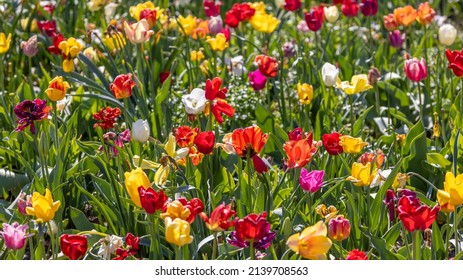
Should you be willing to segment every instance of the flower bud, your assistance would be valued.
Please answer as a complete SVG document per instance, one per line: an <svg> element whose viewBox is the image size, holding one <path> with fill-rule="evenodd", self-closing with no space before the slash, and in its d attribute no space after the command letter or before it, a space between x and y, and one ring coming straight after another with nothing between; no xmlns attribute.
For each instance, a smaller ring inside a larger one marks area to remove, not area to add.
<svg viewBox="0 0 463 280"><path fill-rule="evenodd" d="M339 72L339 70L333 65L329 63L325 63L322 67L322 78L325 85L326 86L333 86L336 84Z"/></svg>
<svg viewBox="0 0 463 280"><path fill-rule="evenodd" d="M449 24L444 24L439 28L438 35L439 40L440 44L445 45L443 46L448 46L452 45L455 41L457 35L457 31L455 27L453 25Z"/></svg>
<svg viewBox="0 0 463 280"><path fill-rule="evenodd" d="M140 120L138 120L132 124L132 135L133 139L141 143L143 143L147 142L150 136L150 131L148 122L145 120L138 119Z"/></svg>
<svg viewBox="0 0 463 280"><path fill-rule="evenodd" d="M325 18L328 22L332 23L336 22L339 17L339 12L338 8L334 5L329 7L324 7L324 14Z"/></svg>

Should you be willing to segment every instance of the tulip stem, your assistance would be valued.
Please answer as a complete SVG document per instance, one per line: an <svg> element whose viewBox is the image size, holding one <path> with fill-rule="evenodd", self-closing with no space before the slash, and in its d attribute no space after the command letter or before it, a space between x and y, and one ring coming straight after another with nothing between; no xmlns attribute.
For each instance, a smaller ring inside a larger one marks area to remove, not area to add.
<svg viewBox="0 0 463 280"><path fill-rule="evenodd" d="M250 243L250 258L251 260L255 260L255 251L254 244L254 240L251 240Z"/></svg>
<svg viewBox="0 0 463 280"><path fill-rule="evenodd" d="M422 257L420 257L421 249L421 238L420 240L421 235L421 231L417 230L415 230L415 231L410 234L412 234L413 258L414 260L418 260Z"/></svg>
<svg viewBox="0 0 463 280"><path fill-rule="evenodd" d="M458 254L460 251L459 236L458 229L457 212L458 207L455 207L455 210L453 214L453 227L454 231L455 245L455 255L459 255Z"/></svg>
<svg viewBox="0 0 463 280"><path fill-rule="evenodd" d="M214 260L217 258L218 246L218 239L217 232L214 232L213 235L214 235L213 244L213 250L211 259Z"/></svg>
<svg viewBox="0 0 463 280"><path fill-rule="evenodd" d="M353 133L354 129L355 117L354 118L353 101L353 96L351 95L349 95L349 99L350 109L351 110L350 115L351 129L350 127L351 131L351 135L354 137Z"/></svg>
<svg viewBox="0 0 463 280"><path fill-rule="evenodd" d="M422 98L421 89L421 85L419 81L418 84L418 92L419 108L420 106L419 111L420 120L423 122L423 126L424 124L424 119L423 121L424 111L423 113L424 106Z"/></svg>
<svg viewBox="0 0 463 280"><path fill-rule="evenodd" d="M50 237L51 251L51 255L55 261L56 257L57 259L55 252L55 240L53 234L53 232L50 221L47 222L47 226L49 233Z"/></svg>
<svg viewBox="0 0 463 280"><path fill-rule="evenodd" d="M157 219L155 215L152 215L148 214L148 217L150 221L149 226L151 238L149 253L149 256L150 260L155 260L159 258L158 251L158 239L156 230L158 227L157 223Z"/></svg>

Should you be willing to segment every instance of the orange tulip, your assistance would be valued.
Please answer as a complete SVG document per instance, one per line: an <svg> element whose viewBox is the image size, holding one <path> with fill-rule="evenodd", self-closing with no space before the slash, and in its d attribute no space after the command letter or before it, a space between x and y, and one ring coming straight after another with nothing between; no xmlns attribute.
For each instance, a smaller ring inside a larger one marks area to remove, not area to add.
<svg viewBox="0 0 463 280"><path fill-rule="evenodd" d="M285 143L283 147L285 151L288 158L286 164L288 168L300 168L304 166L311 160L313 155L317 149L313 142L313 137L311 132L306 138L298 141L290 140Z"/></svg>
<svg viewBox="0 0 463 280"><path fill-rule="evenodd" d="M245 128L235 129L232 134L232 144L234 148L237 155L241 157L252 157L260 153L268 139L268 134L263 134L261 129L257 126L252 126Z"/></svg>
<svg viewBox="0 0 463 280"><path fill-rule="evenodd" d="M415 20L417 16L417 12L412 6L408 5L408 6L396 8L394 11L394 19L397 24L407 26L413 23Z"/></svg>
<svg viewBox="0 0 463 280"><path fill-rule="evenodd" d="M265 55L257 55L255 61L258 65L259 69L260 72L267 77L268 77L272 78L276 76L279 68L279 64L277 60L275 58Z"/></svg>
<svg viewBox="0 0 463 280"><path fill-rule="evenodd" d="M424 25L428 25L433 20L436 13L430 6L428 2L424 2L426 3L421 3L418 8L417 15L417 20L420 24Z"/></svg>

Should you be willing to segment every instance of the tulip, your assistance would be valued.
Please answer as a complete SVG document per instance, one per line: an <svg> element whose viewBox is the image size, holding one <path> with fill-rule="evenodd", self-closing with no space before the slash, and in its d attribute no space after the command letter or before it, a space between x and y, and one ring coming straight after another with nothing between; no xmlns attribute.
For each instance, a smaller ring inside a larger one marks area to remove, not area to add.
<svg viewBox="0 0 463 280"><path fill-rule="evenodd" d="M396 197L394 191L390 189L389 188L386 192L386 196L384 200L383 199L383 203L387 206L389 215L389 219L391 222L394 221L395 217L395 205Z"/></svg>
<svg viewBox="0 0 463 280"><path fill-rule="evenodd" d="M42 20L37 22L37 26L40 32L45 33L48 37L52 37L56 32L56 21L54 20Z"/></svg>
<svg viewBox="0 0 463 280"><path fill-rule="evenodd" d="M31 57L35 56L38 52L38 44L37 35L34 35L31 37L26 41L21 42L21 48L26 56Z"/></svg>
<svg viewBox="0 0 463 280"><path fill-rule="evenodd" d="M358 13L359 7L357 1L358 0L344 0L341 8L343 14L348 17L355 17Z"/></svg>
<svg viewBox="0 0 463 280"><path fill-rule="evenodd" d="M445 24L439 27L438 36L440 44L445 45L443 46L448 46L452 45L455 41L457 35L457 31L455 27L453 25L449 24Z"/></svg>
<svg viewBox="0 0 463 280"><path fill-rule="evenodd" d="M426 78L427 76L427 68L425 60L423 58L420 60L413 58L414 59L409 59L405 61L405 71L406 75L411 81L418 82Z"/></svg>
<svg viewBox="0 0 463 280"><path fill-rule="evenodd" d="M196 215L203 212L204 207L202 202L199 198L194 198L189 201L184 198L180 198L163 206L163 213L160 215L163 220L168 217L172 219L179 218L188 222L191 223L195 220Z"/></svg>
<svg viewBox="0 0 463 280"><path fill-rule="evenodd" d="M229 45L224 34L220 33L218 33L215 37L215 38L208 37L207 41L213 51L222 51L226 49Z"/></svg>
<svg viewBox="0 0 463 280"><path fill-rule="evenodd" d="M364 147L368 145L368 143L361 140L363 139L359 138L355 138L350 136L344 135L339 138L340 140L339 144L343 147L343 151L350 154L356 154L360 152Z"/></svg>
<svg viewBox="0 0 463 280"><path fill-rule="evenodd" d="M27 234L26 236L26 231L29 227L26 225L20 225L16 222L15 221L12 225L5 223L2 224L3 229L0 233L1 234L4 241L5 246L9 249L14 250L22 249L25 245L26 240L28 236Z"/></svg>
<svg viewBox="0 0 463 280"><path fill-rule="evenodd" d="M228 104L228 103L225 99L217 98L211 102L211 111L219 124L222 124L224 120L223 119L222 114L224 114L230 117L233 117L235 110L232 106Z"/></svg>
<svg viewBox="0 0 463 280"><path fill-rule="evenodd" d="M357 250L359 249L354 249L347 254L346 259L347 260L368 260L368 256L362 251Z"/></svg>
<svg viewBox="0 0 463 280"><path fill-rule="evenodd" d="M155 26L156 24L157 15L157 11L156 10L148 9L144 9L140 12L139 17L139 19L142 20L146 20L148 24L149 28L151 28Z"/></svg>
<svg viewBox="0 0 463 280"><path fill-rule="evenodd" d="M303 133L302 128L299 127L287 133L288 135L289 140L293 141L297 141L302 140L303 136Z"/></svg>
<svg viewBox="0 0 463 280"><path fill-rule="evenodd" d="M383 17L383 22L385 27L388 31L392 31L396 29L398 26L394 18L394 14L388 14Z"/></svg>
<svg viewBox="0 0 463 280"><path fill-rule="evenodd" d="M324 17L328 22L332 23L336 22L339 17L339 12L338 8L334 5L331 6L323 8L324 13Z"/></svg>
<svg viewBox="0 0 463 280"><path fill-rule="evenodd" d="M412 6L408 5L408 6L396 8L394 11L394 21L399 25L407 26L413 23L415 20L417 16L417 12Z"/></svg>
<svg viewBox="0 0 463 280"><path fill-rule="evenodd" d="M223 30L223 23L222 19L219 14L218 16L211 17L208 21L208 26L209 32L213 35L215 35L219 33Z"/></svg>
<svg viewBox="0 0 463 280"><path fill-rule="evenodd" d="M238 56L236 56L230 59L226 58L225 60L227 65L231 66L232 71L235 76L241 76L246 73L247 73L247 70L244 65L244 57L240 55Z"/></svg>
<svg viewBox="0 0 463 280"><path fill-rule="evenodd" d="M212 0L204 0L203 2L203 6L204 12L207 17L215 17L220 15L220 8L221 2L216 3L216 1Z"/></svg>
<svg viewBox="0 0 463 280"><path fill-rule="evenodd" d="M37 222L45 223L53 219L60 206L60 201L53 201L52 195L49 189L46 188L44 197L37 192L34 192L31 200L32 206L26 208L26 213L29 215L35 215L37 218Z"/></svg>
<svg viewBox="0 0 463 280"><path fill-rule="evenodd" d="M194 143L196 146L199 152L205 154L210 154L213 150L214 149L215 135L213 131L209 131L207 132L202 132L198 134L194 141Z"/></svg>
<svg viewBox="0 0 463 280"><path fill-rule="evenodd" d="M235 129L232 134L232 144L234 148L237 155L243 158L252 157L255 155L260 153L265 145L268 139L268 134L263 134L261 129L257 126L249 126L251 127Z"/></svg>
<svg viewBox="0 0 463 280"><path fill-rule="evenodd" d="M300 9L301 5L301 0L284 0L284 3L283 8L287 11L295 11L299 9Z"/></svg>
<svg viewBox="0 0 463 280"><path fill-rule="evenodd" d="M234 221L229 219L237 213L232 208L231 204L227 205L224 203L222 203L213 210L211 214L210 219L205 212L201 212L199 215L205 223L207 228L212 231L217 232L223 231L227 230L234 225Z"/></svg>
<svg viewBox="0 0 463 280"><path fill-rule="evenodd" d="M157 211L162 210L163 207L165 203L168 199L167 197L161 189L159 192L154 191L154 189L150 188L145 189L143 186L139 186L141 187L138 187L138 191L141 203L142 208L149 214L153 214Z"/></svg>
<svg viewBox="0 0 463 280"><path fill-rule="evenodd" d="M344 240L348 238L350 234L351 226L349 220L343 217L343 215L340 215L335 218L330 220L329 223L329 232L330 238L338 242Z"/></svg>
<svg viewBox="0 0 463 280"><path fill-rule="evenodd" d="M288 141L282 146L288 158L286 162L287 168L300 168L306 165L311 160L314 153L316 152L317 148L314 144L312 140L312 132L307 137L298 141Z"/></svg>
<svg viewBox="0 0 463 280"><path fill-rule="evenodd" d="M296 44L295 41L292 40L292 41L285 42L282 47L283 52L285 57L289 57L287 58L294 57L296 54L298 49Z"/></svg>
<svg viewBox="0 0 463 280"><path fill-rule="evenodd" d="M319 221L315 225L305 228L301 233L297 233L288 238L286 244L290 249L303 257L307 259L320 260L326 260L326 255L332 244L331 240L326 237L327 233L327 229L323 221Z"/></svg>
<svg viewBox="0 0 463 280"><path fill-rule="evenodd" d="M272 15L264 12L256 12L250 21L252 27L257 31L267 33L271 33L277 28L280 23L280 20Z"/></svg>
<svg viewBox="0 0 463 280"><path fill-rule="evenodd" d="M362 92L370 89L374 87L368 83L368 76L365 74L358 74L360 75L356 75L352 76L350 83L348 81L338 82L336 86L338 88L345 92L347 94L354 94Z"/></svg>
<svg viewBox="0 0 463 280"><path fill-rule="evenodd" d="M184 104L186 112L189 114L191 114L195 115L203 112L205 108L207 100L205 96L205 91L201 89L197 88L195 88L190 94L184 95L182 97L182 103Z"/></svg>
<svg viewBox="0 0 463 280"><path fill-rule="evenodd" d="M423 2L425 3L420 3L420 4L417 11L417 16L416 20L421 24L423 25L427 25L431 23L434 18L436 14L437 13L433 10L428 2Z"/></svg>
<svg viewBox="0 0 463 280"><path fill-rule="evenodd" d="M138 189L140 186L143 186L145 190L152 186L151 185L151 184L148 177L145 173L142 168L138 168L134 169L130 172L126 172L124 173L125 181L125 186L128 193L131 199L135 205L141 208L142 207L140 199L140 197Z"/></svg>
<svg viewBox="0 0 463 280"><path fill-rule="evenodd" d="M399 49L402 48L404 41L405 43L405 38L406 34L404 32L403 34L399 31L401 30L394 30L393 32L389 32L389 37L390 45L395 48Z"/></svg>
<svg viewBox="0 0 463 280"><path fill-rule="evenodd" d="M278 72L279 68L279 64L277 60L275 58L265 55L257 55L255 59L255 61L258 65L260 73L264 75L268 78L272 78L276 76Z"/></svg>
<svg viewBox="0 0 463 280"><path fill-rule="evenodd" d="M272 241L275 237L276 233L270 230L271 225L266 219L268 213L264 212L260 214L256 214L252 213L248 215L241 219L237 219L235 222L235 231L230 233L230 238L228 239L228 243L234 246L242 248L250 246L251 243L253 243L254 248L260 250L266 249L270 246Z"/></svg>
<svg viewBox="0 0 463 280"><path fill-rule="evenodd" d="M364 165L360 163L354 162L352 166L352 175L346 179L352 182L354 186L363 187L370 186L373 180L376 175L377 169L376 169L372 171L371 168L371 163L366 163L368 164Z"/></svg>
<svg viewBox="0 0 463 280"><path fill-rule="evenodd" d="M225 99L228 89L226 87L222 87L222 79L218 77L213 78L212 80L208 79L206 80L205 95L206 99L211 100L211 101L217 98L224 99Z"/></svg>
<svg viewBox="0 0 463 280"><path fill-rule="evenodd" d="M460 51L452 51L448 49L446 51L446 56L449 62L449 64L448 68L450 68L457 77L463 77L463 49Z"/></svg>
<svg viewBox="0 0 463 280"><path fill-rule="evenodd" d="M93 47L87 47L83 52L84 55L92 61L94 62L98 62L99 60L98 54L97 53Z"/></svg>
<svg viewBox="0 0 463 280"><path fill-rule="evenodd" d="M437 195L438 202L441 207L450 211L447 212L453 212L458 206L463 204L463 174L460 174L455 177L452 172L447 172L445 176L444 190L438 190Z"/></svg>
<svg viewBox="0 0 463 280"><path fill-rule="evenodd" d="M113 94L117 99L121 99L129 97L132 95L132 90L135 86L136 85L134 81L132 79L132 74L128 73L130 74L121 74L117 76L114 80L114 82L110 84L110 89Z"/></svg>
<svg viewBox="0 0 463 280"><path fill-rule="evenodd" d="M381 167L384 162L385 158L385 156L381 149L379 149L375 152L366 152L361 155L358 159L358 163L359 162L365 165L365 164L369 162L372 163L374 162L375 163L377 167Z"/></svg>
<svg viewBox="0 0 463 280"><path fill-rule="evenodd" d="M122 49L126 44L126 38L122 33L116 32L112 32L112 33L104 37L106 38L102 39L104 40L104 43L109 50L113 52L113 51Z"/></svg>
<svg viewBox="0 0 463 280"><path fill-rule="evenodd" d="M197 27L196 19L197 18L189 14L187 17L183 17L181 14L178 18L179 27L179 31L183 34L189 36L193 35Z"/></svg>
<svg viewBox="0 0 463 280"><path fill-rule="evenodd" d="M61 100L65 97L66 91L70 88L69 83L65 82L61 76L58 76L49 82L49 84L48 88L45 92L50 100L53 101L57 101Z"/></svg>
<svg viewBox="0 0 463 280"><path fill-rule="evenodd" d="M225 16L225 22L228 26L233 28L237 27L240 22L250 20L254 15L256 11L255 9L250 6L250 4L246 3L235 3L230 11L227 12Z"/></svg>
<svg viewBox="0 0 463 280"><path fill-rule="evenodd" d="M329 63L325 63L322 67L322 78L325 85L326 86L331 87L329 86L334 86L337 82L339 71L335 66Z"/></svg>
<svg viewBox="0 0 463 280"><path fill-rule="evenodd" d="M188 126L181 126L175 129L175 135L176 143L182 148L187 147L193 145L195 139L198 134L199 130L198 128L193 128L193 129Z"/></svg>
<svg viewBox="0 0 463 280"><path fill-rule="evenodd" d="M266 84L267 78L267 77L260 72L259 69L256 70L252 72L249 72L248 76L250 84L253 88L256 91L264 89Z"/></svg>
<svg viewBox="0 0 463 280"><path fill-rule="evenodd" d="M323 145L328 153L331 155L338 155L342 153L343 151L343 146L339 144L340 140L340 134L336 132L334 132L330 134L323 134L322 137L322 141Z"/></svg>
<svg viewBox="0 0 463 280"><path fill-rule="evenodd" d="M323 23L324 11L323 6L318 6L320 7L311 8L313 9L309 12L311 13L307 12L304 13L304 17L308 27L310 30L315 32L321 29Z"/></svg>
<svg viewBox="0 0 463 280"><path fill-rule="evenodd" d="M59 43L58 47L64 59L63 60L62 67L64 72L69 72L73 71L74 67L73 59L77 57L79 53L83 50L83 46L74 38L72 37Z"/></svg>
<svg viewBox="0 0 463 280"><path fill-rule="evenodd" d="M310 85L305 83L303 84L298 83L297 85L297 89L299 100L299 102L305 105L306 105L310 104L313 98L313 87Z"/></svg>
<svg viewBox="0 0 463 280"><path fill-rule="evenodd" d="M18 204L18 208L19 212L23 215L27 215L26 210L27 207L31 207L32 206L31 199L31 195L27 195L25 194L27 193L21 192L19 196Z"/></svg>
<svg viewBox="0 0 463 280"><path fill-rule="evenodd" d="M327 207L325 204L320 204L315 208L315 212L323 219L327 222L337 215L338 210L333 206L331 205Z"/></svg>
<svg viewBox="0 0 463 280"><path fill-rule="evenodd" d="M168 216L165 220L165 236L168 243L174 244L180 247L185 246L183 245L190 244L193 240L193 236L190 235L190 224L182 219L177 218L173 220Z"/></svg>
<svg viewBox="0 0 463 280"><path fill-rule="evenodd" d="M323 178L325 174L325 171L321 170L314 170L310 172L309 172L304 168L302 168L301 171L300 175L299 180L300 185L303 190L306 191L313 193L317 192L322 186L323 184Z"/></svg>
<svg viewBox="0 0 463 280"><path fill-rule="evenodd" d="M148 121L140 119L133 123L132 124L132 135L133 139L141 143L146 143L148 140L150 136L150 131Z"/></svg>
<svg viewBox="0 0 463 280"><path fill-rule="evenodd" d="M5 53L9 50L12 37L12 36L10 33L7 38L5 34L6 33L1 32L0 35L0 55Z"/></svg>
<svg viewBox="0 0 463 280"><path fill-rule="evenodd" d="M68 257L72 260L77 260L83 256L84 256L86 252L88 247L87 242L87 237L83 235L73 234L64 234L60 236L60 244L63 254Z"/></svg>
<svg viewBox="0 0 463 280"><path fill-rule="evenodd" d="M378 81L381 77L381 74L377 68L373 67L368 71L368 81L370 85L372 85L378 82Z"/></svg>
<svg viewBox="0 0 463 280"><path fill-rule="evenodd" d="M122 114L121 110L118 108L112 108L108 106L108 107L100 109L97 113L93 114L94 119L98 121L98 122L94 124L94 128L99 127L103 129L108 129L113 128L117 118Z"/></svg>
<svg viewBox="0 0 463 280"><path fill-rule="evenodd" d="M378 10L378 0L362 0L360 7L361 11L364 16L373 16L377 14Z"/></svg>
<svg viewBox="0 0 463 280"><path fill-rule="evenodd" d="M141 44L146 42L149 40L150 36L154 34L154 31L150 30L149 24L146 19L143 19L133 24L128 24L126 20L124 23L124 30L128 40L134 44Z"/></svg>
<svg viewBox="0 0 463 280"><path fill-rule="evenodd" d="M435 220L440 209L438 205L434 206L432 209L426 205L421 205L418 199L413 199L407 196L402 196L398 202L397 210L399 218L406 229L410 232L417 230L423 231L431 226L434 221Z"/></svg>
<svg viewBox="0 0 463 280"><path fill-rule="evenodd" d="M129 8L129 12L131 16L137 20L137 21L141 19L140 16L141 12L144 10L156 10L156 8L152 2L151 1L147 1L147 2L137 4L136 6L132 6Z"/></svg>

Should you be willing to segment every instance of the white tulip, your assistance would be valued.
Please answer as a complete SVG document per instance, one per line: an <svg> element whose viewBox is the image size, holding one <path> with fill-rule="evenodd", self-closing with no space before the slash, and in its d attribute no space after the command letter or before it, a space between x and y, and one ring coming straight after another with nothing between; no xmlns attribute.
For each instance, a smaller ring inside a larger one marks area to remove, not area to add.
<svg viewBox="0 0 463 280"><path fill-rule="evenodd" d="M326 86L333 86L336 84L339 72L339 70L333 65L329 63L325 63L322 67L322 78L325 85Z"/></svg>
<svg viewBox="0 0 463 280"><path fill-rule="evenodd" d="M324 16L327 21L331 23L332 23L336 22L339 16L339 12L338 8L334 5L328 7L324 7Z"/></svg>
<svg viewBox="0 0 463 280"><path fill-rule="evenodd" d="M141 143L143 143L147 142L150 136L150 131L148 122L145 120L138 119L140 120L138 120L132 124L132 138L137 141Z"/></svg>
<svg viewBox="0 0 463 280"><path fill-rule="evenodd" d="M440 44L444 45L445 46L449 46L453 44L455 40L457 35L457 31L455 27L453 25L449 24L444 24L439 28L438 35L439 40Z"/></svg>
<svg viewBox="0 0 463 280"><path fill-rule="evenodd" d="M186 95L182 96L182 103L184 104L186 112L189 114L191 114L195 115L200 113L204 111L207 100L205 96L205 91L201 89L197 88L195 88L191 93Z"/></svg>

